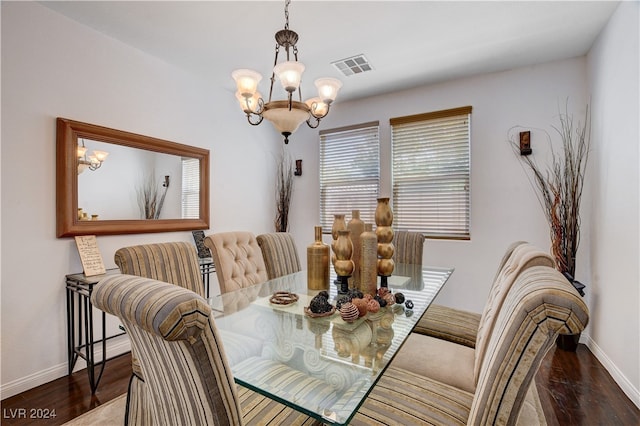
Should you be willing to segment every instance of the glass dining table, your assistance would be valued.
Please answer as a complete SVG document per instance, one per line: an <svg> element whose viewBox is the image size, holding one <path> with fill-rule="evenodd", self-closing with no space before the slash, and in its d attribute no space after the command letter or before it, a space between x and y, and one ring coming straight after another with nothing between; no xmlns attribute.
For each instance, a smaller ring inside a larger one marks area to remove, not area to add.
<svg viewBox="0 0 640 426"><path fill-rule="evenodd" d="M417 323L452 273L453 269L413 265L396 264L394 273L388 280L389 289L393 294L402 293L406 302L385 306L375 313L369 312L353 322L344 322L339 312L323 317L311 317L304 312L310 301L319 291L307 289L307 271L302 271L243 289L208 298L236 383L330 425L344 425L348 424ZM274 304L270 300L272 294L283 291L297 294L297 302L287 305ZM335 274L329 287L329 301L335 306L340 286L334 283Z"/></svg>

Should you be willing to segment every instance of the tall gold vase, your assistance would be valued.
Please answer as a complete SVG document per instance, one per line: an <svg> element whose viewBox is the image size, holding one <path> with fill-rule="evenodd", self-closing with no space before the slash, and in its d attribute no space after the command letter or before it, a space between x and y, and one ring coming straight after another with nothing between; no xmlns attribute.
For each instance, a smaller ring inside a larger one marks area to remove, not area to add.
<svg viewBox="0 0 640 426"><path fill-rule="evenodd" d="M334 250L334 246L338 237L338 231L347 229L347 225L345 219L345 214L334 214L334 220L332 226L331 232L332 238L331 249ZM335 256L336 255L332 254L331 259L332 264L336 263L335 262Z"/></svg>
<svg viewBox="0 0 640 426"><path fill-rule="evenodd" d="M377 239L376 235L372 230L372 224L368 223L365 226L365 230L360 236L361 247L360 274L360 285L359 289L364 293L375 297L377 290Z"/></svg>
<svg viewBox="0 0 640 426"><path fill-rule="evenodd" d="M334 267L336 273L341 287L338 293L348 293L348 278L353 274L354 266L352 259L353 249L353 245L350 238L350 230L338 230L338 237L333 245L333 249L335 258Z"/></svg>
<svg viewBox="0 0 640 426"><path fill-rule="evenodd" d="M360 210L352 210L352 218L347 225L347 229L351 232L350 236L353 246L353 252L352 259L354 263L354 271L351 279L350 280L350 286L354 288L360 288L361 272L361 235L364 231L364 223L360 218Z"/></svg>
<svg viewBox="0 0 640 426"><path fill-rule="evenodd" d="M330 251L329 246L322 241L322 226L314 226L314 233L315 241L307 247L307 278L308 288L311 290L329 290L330 272L329 265Z"/></svg>
<svg viewBox="0 0 640 426"><path fill-rule="evenodd" d="M377 256L378 254L377 269L378 273L381 277L381 287L387 287L387 277L392 275L395 266L392 258L394 253L393 238L394 233L391 226L393 222L393 213L389 203L389 197L377 198L377 205L375 213L377 243Z"/></svg>

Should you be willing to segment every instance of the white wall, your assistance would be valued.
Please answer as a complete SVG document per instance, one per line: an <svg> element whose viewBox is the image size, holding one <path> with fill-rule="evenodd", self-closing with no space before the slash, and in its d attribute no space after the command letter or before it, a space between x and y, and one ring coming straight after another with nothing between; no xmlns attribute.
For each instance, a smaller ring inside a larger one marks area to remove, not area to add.
<svg viewBox="0 0 640 426"><path fill-rule="evenodd" d="M588 55L589 86L592 97L593 143L591 167L591 220L584 224L585 231L591 234L591 243L588 247L592 261L587 280L589 284L591 318L589 346L635 404L640 406L640 260L639 165L640 118L639 77L639 40L640 2L622 2Z"/></svg>
<svg viewBox="0 0 640 426"><path fill-rule="evenodd" d="M259 233L273 230L272 219L260 212L273 211L273 163L264 160L280 147L280 139L269 126L251 127L238 110L230 78L229 87L218 87L72 21L34 2L2 2L2 223L1 316L2 399L66 374L66 328L64 275L82 270L73 239L55 239L55 117L63 117L210 149L211 155L211 231L245 229ZM122 246L172 240L193 241L190 232L98 237L98 241L106 267L114 268L113 253Z"/></svg>
<svg viewBox="0 0 640 426"><path fill-rule="evenodd" d="M548 147L542 129L551 131L551 125L557 125L558 108L570 99L570 110L579 115L583 113L586 101L585 90L586 79L585 58L578 58L499 73L485 75L354 102L337 103L321 126L326 129L375 120L380 120L382 195L390 196L390 137L389 118L468 105L473 106L471 135L471 241L426 240L423 263L436 266L454 266L456 270L438 298L439 303L481 312L500 259L509 244L517 240L526 240L544 249L550 246L548 228L541 208L518 157L514 155L508 141L510 127L521 124L532 131L533 156L544 156ZM304 236L308 245L313 239L312 228L319 221L317 175L317 133L315 139L291 141L295 149L305 150L298 156L304 159L305 174L298 183L305 186L294 194L293 231ZM577 261L581 267L585 262L581 256Z"/></svg>

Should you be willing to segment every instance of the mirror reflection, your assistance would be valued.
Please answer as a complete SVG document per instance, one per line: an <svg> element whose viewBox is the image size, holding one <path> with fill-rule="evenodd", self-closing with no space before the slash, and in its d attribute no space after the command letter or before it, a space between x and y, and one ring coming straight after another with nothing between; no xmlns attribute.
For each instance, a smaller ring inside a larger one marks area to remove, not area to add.
<svg viewBox="0 0 640 426"><path fill-rule="evenodd" d="M56 148L56 237L68 237L82 235L109 235L156 232L191 231L209 228L209 151L202 148L82 122L57 117Z"/></svg>
<svg viewBox="0 0 640 426"><path fill-rule="evenodd" d="M170 219L197 219L199 215L199 162L197 158L179 156L112 144L84 138L78 138L79 149L78 156L78 220ZM95 151L100 157L94 156Z"/></svg>

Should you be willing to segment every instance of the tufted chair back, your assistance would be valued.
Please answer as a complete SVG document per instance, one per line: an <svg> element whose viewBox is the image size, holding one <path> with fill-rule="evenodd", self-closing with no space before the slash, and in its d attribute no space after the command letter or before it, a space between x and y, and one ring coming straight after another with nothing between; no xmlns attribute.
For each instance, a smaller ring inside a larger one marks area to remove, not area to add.
<svg viewBox="0 0 640 426"><path fill-rule="evenodd" d="M119 317L130 336L132 347L139 354L145 380L146 406L140 408L144 412L134 424L183 425L209 424L234 426L243 424L239 401L231 370L207 301L196 294L174 285L146 278L123 275L115 275L102 280L95 288L91 297L92 303L101 310Z"/></svg>
<svg viewBox="0 0 640 426"><path fill-rule="evenodd" d="M299 258L295 242L291 234L282 232L257 235L257 242L261 249L267 272L268 278L272 279L298 272L301 270Z"/></svg>
<svg viewBox="0 0 640 426"><path fill-rule="evenodd" d="M193 245L185 242L169 242L167 243L148 244L121 248L117 250L114 256L115 263L123 274L135 275L150 278L184 287L204 297L204 287L196 250Z"/></svg>
<svg viewBox="0 0 640 426"><path fill-rule="evenodd" d="M236 231L210 234L205 239L204 243L211 250L214 262L221 293L232 291L267 281L268 277L261 250L254 235L250 232Z"/></svg>
<svg viewBox="0 0 640 426"><path fill-rule="evenodd" d="M393 239L394 251L393 258L395 263L411 264L422 265L423 259L424 235L419 232L399 231L395 231Z"/></svg>

